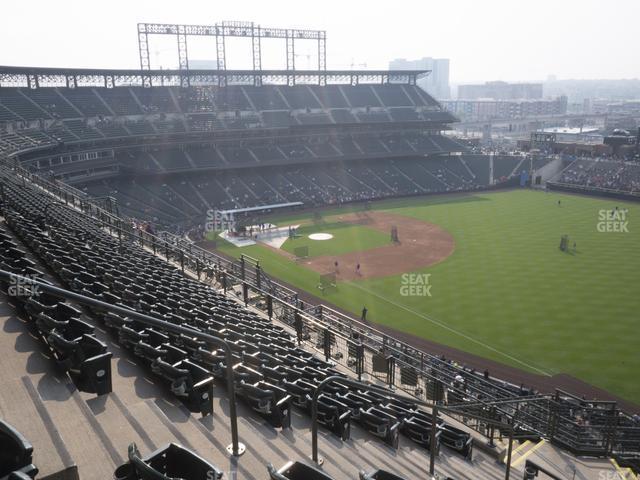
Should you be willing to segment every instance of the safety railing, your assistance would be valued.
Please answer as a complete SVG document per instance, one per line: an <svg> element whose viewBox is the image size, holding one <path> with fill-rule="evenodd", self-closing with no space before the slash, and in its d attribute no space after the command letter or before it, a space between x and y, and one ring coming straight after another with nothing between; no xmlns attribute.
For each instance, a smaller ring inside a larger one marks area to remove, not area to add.
<svg viewBox="0 0 640 480"><path fill-rule="evenodd" d="M389 388L403 391L411 395L419 401L431 401L440 405L456 405L456 418L481 434L487 435L487 425L469 422L469 414L487 416L490 412L494 418L511 418L515 414L509 403L515 401L513 397L496 405L488 398L470 399L462 384L456 385L455 380L449 381L452 376L435 368L420 370L402 361L391 351L384 348L389 345L382 340L369 338L367 331L356 335L346 334L344 329L335 329L315 317L306 314L305 310L289 305L263 291L259 291L244 283L241 287L241 297L246 304L252 303L268 312L269 318L274 318L290 326L295 332L299 344L315 351L331 361L352 371L359 380L365 375ZM541 413L541 418L519 409L517 417L521 430L527 429L536 433L542 429L541 425L548 416L547 412ZM549 396L536 396L525 400L532 402L536 400L545 401ZM466 408L466 404L474 400L474 408ZM522 404L524 399L518 398Z"/></svg>
<svg viewBox="0 0 640 480"><path fill-rule="evenodd" d="M312 425L312 450L311 459L318 464L322 464L323 460L318 453L318 401L325 388L332 384L339 384L358 389L375 392L389 398L395 398L401 401L406 401L406 398L388 391L387 389L352 379L336 375L327 377L319 383L314 392L311 405ZM436 434L437 434L439 414L449 412L448 408L437 405L439 404L420 401L415 401L416 405L422 406L431 409L431 423L429 447L429 478L434 478L435 470L435 461L437 450ZM509 439L506 457L505 480L510 480L512 448L513 450L514 429L512 425L490 418L479 415L470 415L476 420L509 433Z"/></svg>
<svg viewBox="0 0 640 480"><path fill-rule="evenodd" d="M246 446L239 442L238 434L236 397L233 364L233 355L230 345L224 339L186 327L155 318L128 308L107 303L27 277L0 270L0 279L20 285L29 285L37 288L37 290L70 300L88 307L100 308L102 310L122 315L134 319L142 324L158 328L165 331L197 338L208 344L220 347L224 350L226 359L227 392L229 399L229 412L232 442L226 449L235 457L243 454Z"/></svg>

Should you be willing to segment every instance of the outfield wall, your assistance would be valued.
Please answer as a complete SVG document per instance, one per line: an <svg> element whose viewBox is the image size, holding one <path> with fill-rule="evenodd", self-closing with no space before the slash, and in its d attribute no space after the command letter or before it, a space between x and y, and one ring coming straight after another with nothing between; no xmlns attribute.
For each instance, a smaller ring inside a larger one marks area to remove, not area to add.
<svg viewBox="0 0 640 480"><path fill-rule="evenodd" d="M640 193L625 192L623 191L584 186L551 182L547 182L547 187L549 190L575 193L597 197L605 197L640 202Z"/></svg>

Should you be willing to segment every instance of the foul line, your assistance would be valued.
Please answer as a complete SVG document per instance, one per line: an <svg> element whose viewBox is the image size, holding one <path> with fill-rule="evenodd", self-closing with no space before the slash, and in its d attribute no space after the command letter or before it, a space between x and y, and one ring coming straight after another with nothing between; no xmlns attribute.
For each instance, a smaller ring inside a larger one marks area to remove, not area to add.
<svg viewBox="0 0 640 480"><path fill-rule="evenodd" d="M424 319L470 341L507 358L537 372L550 377L551 374L514 357L470 336L458 331L451 327L422 313L418 312L385 297L375 292L354 283L349 283L349 285L353 286L370 294L386 302L404 310L414 315Z"/></svg>

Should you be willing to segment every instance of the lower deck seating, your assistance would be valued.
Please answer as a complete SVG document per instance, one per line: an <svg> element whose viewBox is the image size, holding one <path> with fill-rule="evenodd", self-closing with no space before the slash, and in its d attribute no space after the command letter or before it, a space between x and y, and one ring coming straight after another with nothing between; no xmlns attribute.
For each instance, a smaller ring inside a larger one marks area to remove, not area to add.
<svg viewBox="0 0 640 480"><path fill-rule="evenodd" d="M417 157L413 156L408 158L358 160L323 164L270 166L214 172L185 173L178 176L164 176L159 179L139 177L134 183L129 179L117 178L78 185L91 195L98 196L109 194L117 198L119 204L135 217L165 226L192 218L204 218L207 210L249 207L279 203L300 201L310 206L342 203L361 200L370 200L395 196L475 190L490 186L490 156L473 156ZM284 158L276 147L253 148L251 150L263 163L276 156ZM326 143L323 148L317 145L306 150L307 154L323 155L331 146ZM191 152L191 157L200 166L204 153L216 151L199 149Z"/></svg>
<svg viewBox="0 0 640 480"><path fill-rule="evenodd" d="M599 189L606 189L632 193L640 191L640 165L636 162L626 162L602 160L584 159L578 159L570 164L555 181L562 183L583 187Z"/></svg>

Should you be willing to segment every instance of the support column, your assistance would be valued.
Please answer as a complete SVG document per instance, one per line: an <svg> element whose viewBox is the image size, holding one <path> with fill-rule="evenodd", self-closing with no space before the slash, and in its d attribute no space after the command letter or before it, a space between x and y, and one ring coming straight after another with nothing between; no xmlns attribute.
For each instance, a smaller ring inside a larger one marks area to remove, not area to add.
<svg viewBox="0 0 640 480"><path fill-rule="evenodd" d="M295 43L294 34L293 30L288 29L286 32L286 52L287 58L286 67L287 71L295 71ZM287 83L290 87L295 84L295 75L287 74Z"/></svg>
<svg viewBox="0 0 640 480"><path fill-rule="evenodd" d="M252 42L253 64L253 71L261 71L261 41L260 36L261 34L259 25L255 25L252 21ZM262 82L262 77L259 75L254 75L254 86L261 86Z"/></svg>
<svg viewBox="0 0 640 480"><path fill-rule="evenodd" d="M216 48L217 70L226 70L225 53L225 42L224 27L217 25L216 28ZM226 85L226 77L222 77L224 78L224 82Z"/></svg>
<svg viewBox="0 0 640 480"><path fill-rule="evenodd" d="M176 25L177 35L178 59L179 60L178 67L180 71L180 82L182 87L189 87L189 77L188 72L189 68L188 59L187 40L186 29L184 25Z"/></svg>

